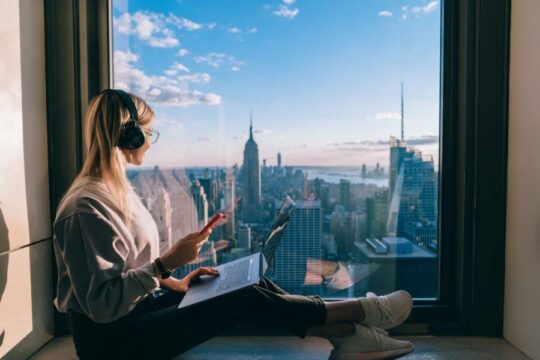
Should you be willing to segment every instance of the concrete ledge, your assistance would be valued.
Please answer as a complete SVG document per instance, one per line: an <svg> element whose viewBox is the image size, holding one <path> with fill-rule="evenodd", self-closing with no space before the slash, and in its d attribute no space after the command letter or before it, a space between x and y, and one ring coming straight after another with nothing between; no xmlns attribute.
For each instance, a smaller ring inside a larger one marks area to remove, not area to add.
<svg viewBox="0 0 540 360"><path fill-rule="evenodd" d="M327 340L315 337L309 337L302 339L290 336L225 336L215 338L195 348L176 358L176 360L208 360L212 359L237 360L274 360L278 359L297 360L327 360L332 348ZM401 337L414 343L416 347L415 352L403 358L405 360L452 360L456 359L465 360L531 360L503 339L499 338L471 337L445 337L415 336L413 337ZM60 337L54 339L29 359L36 360L77 359L71 337Z"/></svg>

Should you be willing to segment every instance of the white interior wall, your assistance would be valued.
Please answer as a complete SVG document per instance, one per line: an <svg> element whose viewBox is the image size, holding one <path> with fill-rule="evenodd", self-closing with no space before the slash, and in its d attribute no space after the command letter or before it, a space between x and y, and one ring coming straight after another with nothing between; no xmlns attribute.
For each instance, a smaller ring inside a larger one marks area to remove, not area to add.
<svg viewBox="0 0 540 360"><path fill-rule="evenodd" d="M507 221L504 335L506 339L533 359L540 359L540 192L540 42L538 36L540 29L538 18L540 14L540 0L512 0L510 76L509 127Z"/></svg>
<svg viewBox="0 0 540 360"><path fill-rule="evenodd" d="M2 139L0 143L0 359L21 359L26 358L53 337L52 274L51 233L49 203L45 78L44 16L43 1L25 0L1 0L0 5L0 43L2 47L0 54L0 133Z"/></svg>

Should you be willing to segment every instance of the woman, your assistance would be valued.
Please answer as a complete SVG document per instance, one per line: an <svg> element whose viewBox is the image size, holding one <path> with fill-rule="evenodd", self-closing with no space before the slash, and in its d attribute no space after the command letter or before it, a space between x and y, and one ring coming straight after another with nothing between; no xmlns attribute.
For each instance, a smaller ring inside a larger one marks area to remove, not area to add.
<svg viewBox="0 0 540 360"><path fill-rule="evenodd" d="M201 267L181 279L167 277L167 271L177 268L193 260L210 234L210 230L202 234L194 233L180 240L162 256L158 257L158 230L152 218L130 186L125 174L126 164L140 165L156 133L152 128L154 113L144 100L120 90L109 89L100 93L90 102L86 116L85 138L87 154L82 170L60 203L54 224L54 246L58 267L58 287L55 302L57 309L70 315L77 354L81 359L104 358L138 358L169 359L241 323L246 324L281 327L299 336L313 335L327 337L334 346L332 359L378 359L399 357L414 350L411 343L392 339L382 330L397 326L407 318L411 310L412 298L403 290L380 298L372 294L365 298L324 303L319 296L289 295L266 277L255 286L184 309L176 309L191 281L201 275L219 275L215 268ZM166 295L155 297L151 293L161 288L170 290Z"/></svg>

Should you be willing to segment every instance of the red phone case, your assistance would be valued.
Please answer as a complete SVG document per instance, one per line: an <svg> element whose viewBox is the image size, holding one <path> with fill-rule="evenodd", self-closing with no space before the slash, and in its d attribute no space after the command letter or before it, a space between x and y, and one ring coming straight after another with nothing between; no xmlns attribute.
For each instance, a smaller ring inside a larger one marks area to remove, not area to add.
<svg viewBox="0 0 540 360"><path fill-rule="evenodd" d="M199 234L201 234L211 228L220 220L224 217L224 214L222 213L218 213L214 215L214 216L206 226L201 230Z"/></svg>

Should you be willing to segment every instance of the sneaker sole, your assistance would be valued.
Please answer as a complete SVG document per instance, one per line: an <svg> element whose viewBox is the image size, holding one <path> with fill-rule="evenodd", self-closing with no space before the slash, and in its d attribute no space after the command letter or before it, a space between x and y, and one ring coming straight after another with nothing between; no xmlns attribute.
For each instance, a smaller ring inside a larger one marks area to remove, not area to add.
<svg viewBox="0 0 540 360"><path fill-rule="evenodd" d="M395 350L375 352L369 352L363 353L359 352L357 353L353 352L341 353L332 351L331 355L329 360L390 360L398 359L411 353L414 351L414 347L411 348Z"/></svg>

